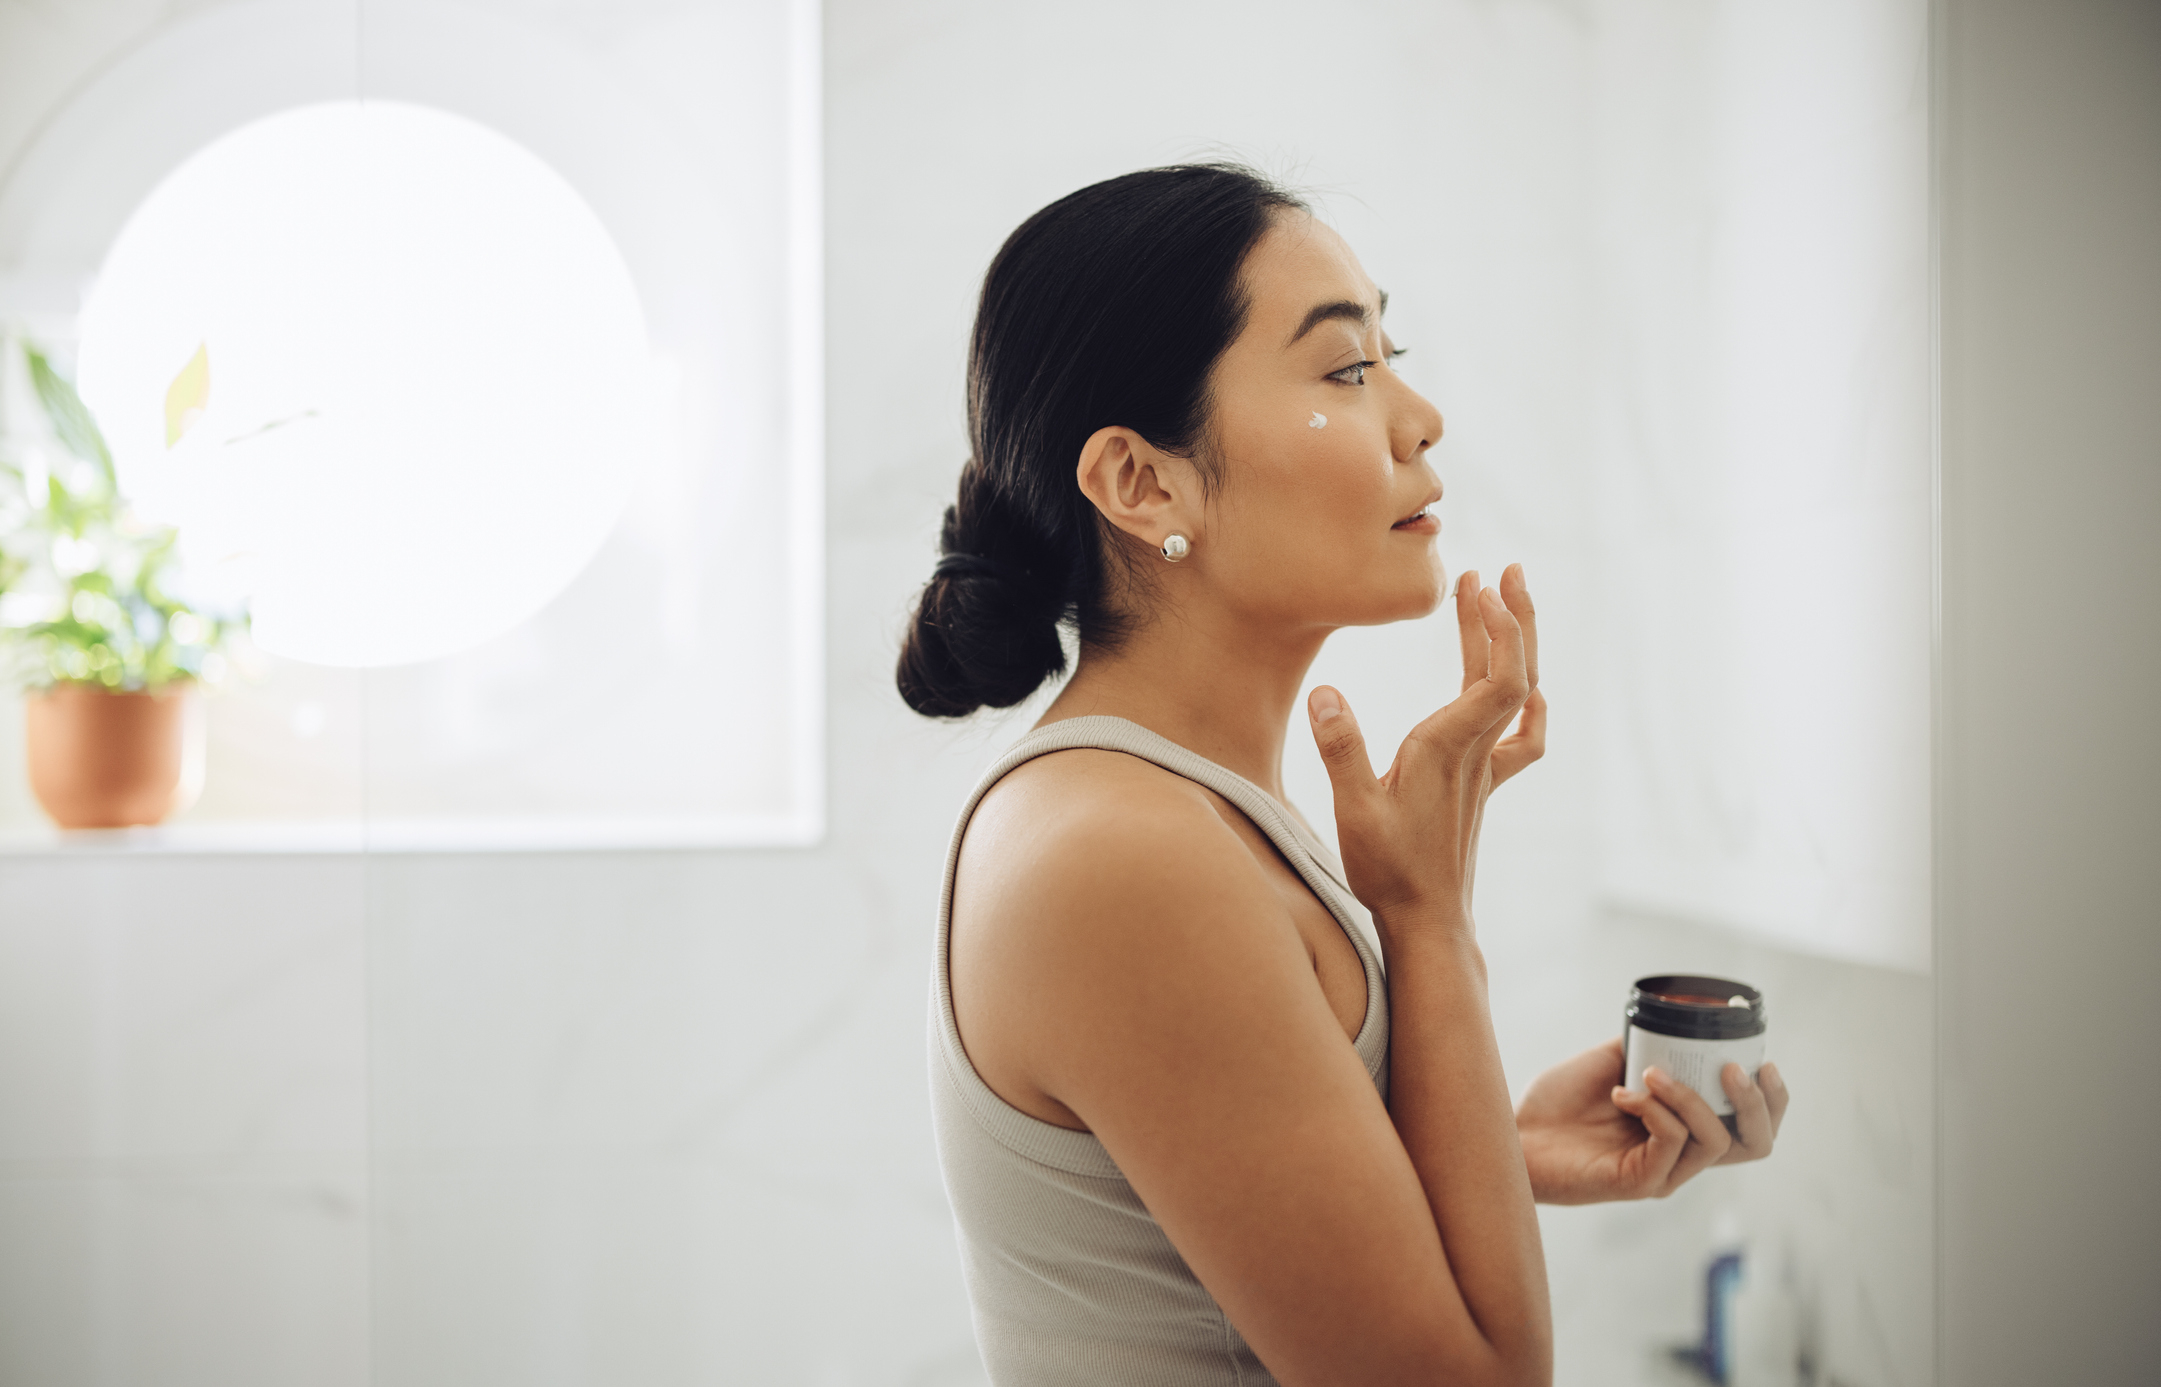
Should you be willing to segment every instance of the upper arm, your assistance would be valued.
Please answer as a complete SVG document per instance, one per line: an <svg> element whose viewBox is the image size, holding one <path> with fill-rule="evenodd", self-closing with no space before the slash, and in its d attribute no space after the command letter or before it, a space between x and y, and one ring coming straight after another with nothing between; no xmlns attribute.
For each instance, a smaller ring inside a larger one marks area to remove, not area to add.
<svg viewBox="0 0 2161 1387"><path fill-rule="evenodd" d="M1006 1027L1034 1084L1087 1122L1190 1266L1273 1372L1286 1383L1385 1381L1445 1364L1477 1335L1456 1289L1422 1185L1370 1077L1324 997L1295 927L1245 847L1201 798L1141 780L1098 795L1083 779L1034 804L1027 787L963 853L981 850L963 881L996 905L988 982L1017 1009Z"/></svg>

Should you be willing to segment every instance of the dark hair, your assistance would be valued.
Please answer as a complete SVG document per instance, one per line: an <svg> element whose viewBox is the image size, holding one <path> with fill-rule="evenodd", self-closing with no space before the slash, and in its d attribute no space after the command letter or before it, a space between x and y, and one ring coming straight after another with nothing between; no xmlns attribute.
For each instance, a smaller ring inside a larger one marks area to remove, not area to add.
<svg viewBox="0 0 2161 1387"><path fill-rule="evenodd" d="M927 716L954 717L1019 703L1067 664L1059 628L1068 622L1090 644L1113 645L1125 627L1105 599L1106 523L1078 486L1073 472L1086 439L1103 427L1122 424L1169 454L1195 456L1205 441L1211 371L1243 326L1247 304L1240 277L1242 263L1279 209L1305 207L1299 199L1249 168L1228 163L1154 168L1094 184L1037 211L1008 238L986 273L972 335L967 392L971 457L962 469L957 500L944 514L940 561L920 595L897 667L898 690L912 709Z"/></svg>

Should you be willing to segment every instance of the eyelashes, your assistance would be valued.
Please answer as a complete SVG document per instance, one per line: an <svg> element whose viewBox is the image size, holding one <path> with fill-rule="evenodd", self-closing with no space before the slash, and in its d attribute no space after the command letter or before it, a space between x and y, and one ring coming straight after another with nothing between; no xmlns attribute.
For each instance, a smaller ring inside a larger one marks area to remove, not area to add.
<svg viewBox="0 0 2161 1387"><path fill-rule="evenodd" d="M1361 387L1365 382L1365 371L1383 363L1377 360L1362 360L1330 373L1328 378L1342 384ZM1409 348L1391 348L1384 354L1390 364L1405 355Z"/></svg>

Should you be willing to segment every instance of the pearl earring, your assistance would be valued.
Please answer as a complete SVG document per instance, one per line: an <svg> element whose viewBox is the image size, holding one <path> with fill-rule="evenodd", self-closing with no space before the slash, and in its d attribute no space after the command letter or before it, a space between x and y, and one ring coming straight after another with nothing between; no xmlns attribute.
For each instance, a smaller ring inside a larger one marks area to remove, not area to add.
<svg viewBox="0 0 2161 1387"><path fill-rule="evenodd" d="M1161 547L1161 553L1167 561L1175 563L1184 559L1191 551L1191 541L1183 533L1173 532L1167 538Z"/></svg>

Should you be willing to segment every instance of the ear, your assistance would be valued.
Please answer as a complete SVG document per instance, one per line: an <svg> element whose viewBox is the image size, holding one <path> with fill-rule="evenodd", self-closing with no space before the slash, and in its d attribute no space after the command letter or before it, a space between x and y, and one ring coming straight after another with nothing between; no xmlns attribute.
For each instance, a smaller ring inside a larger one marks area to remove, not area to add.
<svg viewBox="0 0 2161 1387"><path fill-rule="evenodd" d="M1197 541L1202 511L1198 477L1189 461L1161 451L1128 427L1112 426L1098 430L1084 444L1076 470L1079 488L1115 527L1158 550L1173 531L1180 532Z"/></svg>

